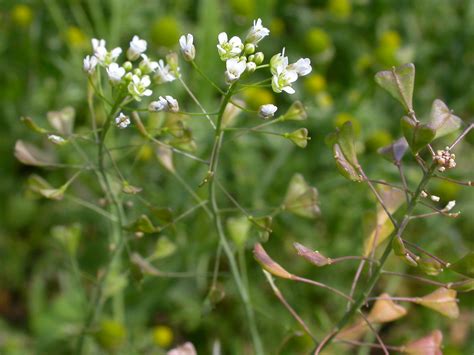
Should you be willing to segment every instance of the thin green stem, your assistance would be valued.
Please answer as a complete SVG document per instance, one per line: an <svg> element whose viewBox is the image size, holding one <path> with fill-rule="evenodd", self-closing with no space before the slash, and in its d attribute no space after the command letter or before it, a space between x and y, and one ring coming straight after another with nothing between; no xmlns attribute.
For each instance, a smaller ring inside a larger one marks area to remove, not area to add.
<svg viewBox="0 0 474 355"><path fill-rule="evenodd" d="M263 347L256 324L255 317L248 290L242 279L236 260L235 256L225 234L218 206L216 192L216 185L213 180L216 174L220 153L221 144L224 134L222 127L222 122L224 111L232 96L235 83L229 87L222 100L216 124L215 140L211 155L210 164L210 168L208 174L208 178L204 180L208 182L210 206L213 217L216 230L219 237L220 243L229 262L230 268L238 290L244 304L249 323L250 331L257 355L264 355Z"/></svg>

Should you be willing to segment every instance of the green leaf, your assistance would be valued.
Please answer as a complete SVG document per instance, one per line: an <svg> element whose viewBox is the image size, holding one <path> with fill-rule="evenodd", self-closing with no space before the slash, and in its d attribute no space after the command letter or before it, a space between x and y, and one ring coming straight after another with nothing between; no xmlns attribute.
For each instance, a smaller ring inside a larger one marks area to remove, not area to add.
<svg viewBox="0 0 474 355"><path fill-rule="evenodd" d="M462 258L452 264L449 268L454 271L470 278L474 278L474 252L471 251L466 255Z"/></svg>
<svg viewBox="0 0 474 355"><path fill-rule="evenodd" d="M308 130L305 128L301 128L299 129L294 131L290 133L286 133L285 132L284 137L290 140L297 146L301 148L305 148L307 145L308 140L310 140L310 137L308 137Z"/></svg>
<svg viewBox="0 0 474 355"><path fill-rule="evenodd" d="M404 137L402 137L391 144L387 146L383 147L378 150L379 155L380 154L386 159L391 162L399 163L402 159L408 147L408 143Z"/></svg>
<svg viewBox="0 0 474 355"><path fill-rule="evenodd" d="M227 220L227 227L230 237L238 248L244 247L247 240L249 236L249 232L251 227L251 223L247 216L241 216L239 217L232 217Z"/></svg>
<svg viewBox="0 0 474 355"><path fill-rule="evenodd" d="M390 70L378 72L375 76L375 82L386 90L397 100L402 104L407 111L412 111L413 109L412 101L414 85L415 71L415 66L411 63L391 69L393 70Z"/></svg>
<svg viewBox="0 0 474 355"><path fill-rule="evenodd" d="M430 117L430 121L429 126L436 131L436 138L438 138L456 131L461 127L462 121L459 117L455 116L442 100L437 99L433 102Z"/></svg>
<svg viewBox="0 0 474 355"><path fill-rule="evenodd" d="M341 148L339 144L334 144L333 148L333 152L336 163L338 170L343 176L352 181L356 181L358 182L362 181L362 178L354 168L347 160L342 152Z"/></svg>
<svg viewBox="0 0 474 355"><path fill-rule="evenodd" d="M132 224L127 228L130 229L136 232L147 233L154 233L159 232L159 227L155 227L151 221L148 216L143 214Z"/></svg>
<svg viewBox="0 0 474 355"><path fill-rule="evenodd" d="M294 174L291 180L282 206L288 211L300 216L308 218L315 218L321 213L318 205L318 193L317 189L309 185L301 174Z"/></svg>
<svg viewBox="0 0 474 355"><path fill-rule="evenodd" d="M68 136L73 133L73 129L75 117L75 112L74 108L70 107L66 107L60 111L51 111L47 113L47 118L52 127L57 131L62 134Z"/></svg>
<svg viewBox="0 0 474 355"><path fill-rule="evenodd" d="M409 117L405 116L401 119L401 124L403 133L413 153L416 154L423 148L429 144L435 137L436 133L435 130L428 125L423 124L414 122Z"/></svg>
<svg viewBox="0 0 474 355"><path fill-rule="evenodd" d="M353 129L352 122L346 121L341 127L338 133L338 143L340 147L342 152L350 164L355 167L359 165L356 152L354 140L354 133Z"/></svg>

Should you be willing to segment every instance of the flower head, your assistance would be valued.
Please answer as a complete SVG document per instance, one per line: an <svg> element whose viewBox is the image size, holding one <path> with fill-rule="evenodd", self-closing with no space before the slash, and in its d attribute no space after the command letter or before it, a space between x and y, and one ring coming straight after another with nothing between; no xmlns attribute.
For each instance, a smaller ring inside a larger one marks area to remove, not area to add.
<svg viewBox="0 0 474 355"><path fill-rule="evenodd" d="M312 71L312 69L309 58L301 58L296 62L290 65L286 68L289 70L294 70L298 75L299 76L304 76L308 74Z"/></svg>
<svg viewBox="0 0 474 355"><path fill-rule="evenodd" d="M264 119L267 119L273 117L278 108L275 105L271 104L266 104L259 107L259 116Z"/></svg>
<svg viewBox="0 0 474 355"><path fill-rule="evenodd" d="M288 57L285 56L285 48L283 48L281 53L279 53L273 56L270 61L270 68L272 75L276 75L282 72L288 65Z"/></svg>
<svg viewBox="0 0 474 355"><path fill-rule="evenodd" d="M167 63L166 66L164 62L161 58L158 62L158 65L156 69L156 73L154 77L154 79L158 84L175 81L176 77L172 72L169 65Z"/></svg>
<svg viewBox="0 0 474 355"><path fill-rule="evenodd" d="M226 61L226 67L227 69L225 73L226 81L229 85L230 84L234 82L239 79L241 75L246 69L246 59L232 58Z"/></svg>
<svg viewBox="0 0 474 355"><path fill-rule="evenodd" d="M142 60L139 65L139 69L143 72L141 73L147 74L151 72L155 72L159 65L158 64L156 61L151 61L148 57L147 55L143 54L142 55L141 54Z"/></svg>
<svg viewBox="0 0 474 355"><path fill-rule="evenodd" d="M127 58L132 61L133 61L139 58L141 54L145 52L147 48L147 43L145 40L141 39L137 36L134 36L130 42L129 44L130 46L128 50L127 51Z"/></svg>
<svg viewBox="0 0 474 355"><path fill-rule="evenodd" d="M48 140L57 145L62 145L66 143L66 140L62 137L54 134L50 134L46 137L48 137Z"/></svg>
<svg viewBox="0 0 474 355"><path fill-rule="evenodd" d="M132 81L129 83L128 88L129 93L131 94L136 101L141 101L141 97L144 96L150 96L152 95L152 91L146 88L151 84L151 83L150 79L148 75L145 75L140 78L139 76L135 75L132 76Z"/></svg>
<svg viewBox="0 0 474 355"><path fill-rule="evenodd" d="M119 84L122 79L125 73L125 69L121 67L116 63L111 63L106 69L110 81L114 84Z"/></svg>
<svg viewBox="0 0 474 355"><path fill-rule="evenodd" d="M219 44L217 46L218 52L221 59L223 61L239 56L244 48L244 46L240 38L236 36L232 37L229 41L227 35L224 31L218 35L218 40Z"/></svg>
<svg viewBox="0 0 474 355"><path fill-rule="evenodd" d="M194 35L190 34L185 35L182 35L179 40L179 42L183 56L184 56L185 60L190 61L194 60L195 56L195 47L193 43L193 36Z"/></svg>
<svg viewBox="0 0 474 355"><path fill-rule="evenodd" d="M179 110L179 106L178 101L171 96L168 95L164 97L160 96L158 100L159 101L155 101L151 102L148 108L151 112L167 111L172 112L178 112Z"/></svg>
<svg viewBox="0 0 474 355"><path fill-rule="evenodd" d="M106 66L116 61L117 57L122 53L122 49L119 47L114 48L111 52L107 51L106 47L106 41L102 39L99 40L94 38L91 40L93 49L94 55L97 59L99 64Z"/></svg>
<svg viewBox="0 0 474 355"><path fill-rule="evenodd" d="M279 93L283 91L287 92L287 93L291 94L295 93L295 91L292 87L292 83L296 81L298 77L297 73L294 71L283 70L278 74L274 74L272 78L272 88L274 92Z"/></svg>
<svg viewBox="0 0 474 355"><path fill-rule="evenodd" d="M89 74L90 75L94 73L96 65L98 64L98 61L96 57L94 56L89 56L89 55L85 57L83 61L83 70Z"/></svg>
<svg viewBox="0 0 474 355"><path fill-rule="evenodd" d="M120 112L119 117L118 115L115 119L116 126L122 129L126 128L131 122L128 116L124 115L123 112Z"/></svg>
<svg viewBox="0 0 474 355"><path fill-rule="evenodd" d="M261 18L256 19L258 20L254 20L253 25L248 34L246 38L246 42L249 43L256 44L261 41L264 37L268 36L270 32L268 28L263 27Z"/></svg>

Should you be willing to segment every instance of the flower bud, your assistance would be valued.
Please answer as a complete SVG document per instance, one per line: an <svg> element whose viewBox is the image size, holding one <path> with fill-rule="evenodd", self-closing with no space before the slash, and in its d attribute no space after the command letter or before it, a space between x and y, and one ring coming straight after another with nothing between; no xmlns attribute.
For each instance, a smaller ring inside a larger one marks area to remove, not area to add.
<svg viewBox="0 0 474 355"><path fill-rule="evenodd" d="M256 55L251 54L253 55L249 55L247 58L248 62L254 62L255 56Z"/></svg>
<svg viewBox="0 0 474 355"><path fill-rule="evenodd" d="M141 69L137 68L133 70L133 74L139 76L143 75L142 74L142 73Z"/></svg>
<svg viewBox="0 0 474 355"><path fill-rule="evenodd" d="M131 72L127 72L129 73L125 74L125 77L124 75L125 80L130 81L132 81L133 77L133 74Z"/></svg>
<svg viewBox="0 0 474 355"><path fill-rule="evenodd" d="M260 106L258 114L259 114L259 116L265 120L266 120L273 117L278 108L275 105L271 104L266 104L261 106Z"/></svg>
<svg viewBox="0 0 474 355"><path fill-rule="evenodd" d="M256 64L253 62L249 62L246 64L246 68L247 72L251 73L255 71L256 69Z"/></svg>
<svg viewBox="0 0 474 355"><path fill-rule="evenodd" d="M255 51L255 45L252 43L247 43L244 48L244 54L247 55L253 54Z"/></svg>
<svg viewBox="0 0 474 355"><path fill-rule="evenodd" d="M179 42L183 56L186 61L190 61L194 60L195 56L195 47L193 43L193 39L194 39L192 34L187 34L186 36L182 35L179 40Z"/></svg>
<svg viewBox="0 0 474 355"><path fill-rule="evenodd" d="M257 52L254 57L254 60L253 61L258 65L262 64L264 60L264 54L261 52Z"/></svg>
<svg viewBox="0 0 474 355"><path fill-rule="evenodd" d="M123 63L122 67L128 72L132 70L133 68L133 64L129 61L127 61Z"/></svg>

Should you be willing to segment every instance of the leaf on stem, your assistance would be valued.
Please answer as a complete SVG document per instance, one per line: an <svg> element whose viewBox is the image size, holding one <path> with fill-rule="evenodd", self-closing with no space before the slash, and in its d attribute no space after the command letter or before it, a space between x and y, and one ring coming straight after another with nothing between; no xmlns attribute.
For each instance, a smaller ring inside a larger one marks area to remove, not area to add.
<svg viewBox="0 0 474 355"><path fill-rule="evenodd" d="M411 342L403 346L403 352L410 355L442 355L441 347L443 338L441 331L435 330L427 335L421 338Z"/></svg>
<svg viewBox="0 0 474 355"><path fill-rule="evenodd" d="M293 245L296 250L298 255L301 256L308 261L313 264L319 267L327 265L331 263L331 259L327 257L326 257L317 251L314 251L310 249L299 243L294 243Z"/></svg>
<svg viewBox="0 0 474 355"><path fill-rule="evenodd" d="M284 201L281 207L297 215L308 218L316 218L320 213L320 209L318 205L318 192L316 188L309 185L301 174L298 173L293 175L292 179L290 181Z"/></svg>
<svg viewBox="0 0 474 355"><path fill-rule="evenodd" d="M435 129L428 124L423 124L418 122L414 122L412 119L405 115L401 120L401 124L403 133L413 153L416 154L422 149L428 145L435 137L436 133Z"/></svg>
<svg viewBox="0 0 474 355"><path fill-rule="evenodd" d="M15 157L22 163L26 165L37 166L46 166L54 164L55 160L52 155L35 147L34 145L18 140L15 145L14 152Z"/></svg>
<svg viewBox="0 0 474 355"><path fill-rule="evenodd" d="M39 176L34 174L29 177L27 183L30 191L37 193L44 197L48 199L57 200L62 200L64 197L64 193L67 187L67 184L59 188L55 188L50 185L46 180Z"/></svg>
<svg viewBox="0 0 474 355"><path fill-rule="evenodd" d="M391 96L400 102L407 111L412 111L413 109L412 100L414 87L415 69L414 64L410 63L389 70L378 72L375 76L376 83L389 92Z"/></svg>
<svg viewBox="0 0 474 355"><path fill-rule="evenodd" d="M402 137L397 140L391 144L387 146L383 147L378 150L378 153L383 157L391 162L398 164L402 159L408 147L408 143L404 137Z"/></svg>
<svg viewBox="0 0 474 355"><path fill-rule="evenodd" d="M156 156L158 160L163 167L169 171L174 173L175 172L175 168L173 162L173 153L171 149L166 147L160 146L156 148Z"/></svg>
<svg viewBox="0 0 474 355"><path fill-rule="evenodd" d="M270 258L270 257L266 252L260 243L256 243L254 247L254 256L258 263L267 271L273 275L282 278L288 279L292 279L294 276Z"/></svg>
<svg viewBox="0 0 474 355"><path fill-rule="evenodd" d="M456 297L457 293L455 290L449 289L442 287L427 295L421 298L416 298L416 303L428 308L432 309L450 318L454 319L459 316L459 309Z"/></svg>
<svg viewBox="0 0 474 355"><path fill-rule="evenodd" d="M433 102L430 117L430 121L429 126L436 131L436 138L438 138L456 131L461 127L462 121L459 117L455 116L452 112L443 101L437 99Z"/></svg>
<svg viewBox="0 0 474 355"><path fill-rule="evenodd" d="M403 307L393 302L393 301L387 293L382 293L376 301L373 306L367 318L370 322L374 323L381 324L394 321L406 315L408 311Z"/></svg>
<svg viewBox="0 0 474 355"><path fill-rule="evenodd" d="M75 112L74 108L70 107L66 107L59 111L51 111L47 113L47 118L52 127L58 132L62 134L67 136L72 134L74 125L75 116Z"/></svg>
<svg viewBox="0 0 474 355"><path fill-rule="evenodd" d="M244 247L247 240L248 240L251 227L251 223L247 216L242 216L238 217L232 217L227 219L227 227L230 237L233 241L236 246L240 249Z"/></svg>

